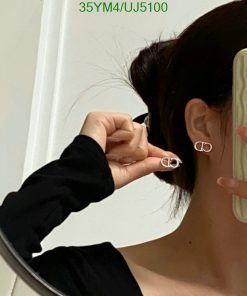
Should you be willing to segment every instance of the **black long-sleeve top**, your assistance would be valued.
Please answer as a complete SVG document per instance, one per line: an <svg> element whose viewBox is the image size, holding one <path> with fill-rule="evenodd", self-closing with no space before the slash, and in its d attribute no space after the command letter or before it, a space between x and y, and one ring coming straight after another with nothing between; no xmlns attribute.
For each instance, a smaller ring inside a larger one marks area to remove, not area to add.
<svg viewBox="0 0 247 296"><path fill-rule="evenodd" d="M20 255L42 278L65 294L71 296L143 296L141 290L121 253L109 242L78 247L73 246L69 247L59 246L33 258L32 254L42 251L41 242L54 228L60 224L73 212L81 211L93 202L99 202L114 192L114 181L104 152L99 144L91 137L84 135L78 135L68 147L64 150L59 159L46 164L28 177L23 183L19 190L8 194L0 207L0 227Z"/></svg>

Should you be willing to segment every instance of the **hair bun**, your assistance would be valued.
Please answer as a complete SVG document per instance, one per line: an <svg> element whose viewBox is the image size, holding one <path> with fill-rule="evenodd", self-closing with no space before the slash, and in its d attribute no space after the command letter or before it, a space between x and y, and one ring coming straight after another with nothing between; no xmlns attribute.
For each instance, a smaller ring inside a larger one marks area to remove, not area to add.
<svg viewBox="0 0 247 296"><path fill-rule="evenodd" d="M150 110L156 105L159 91L159 75L160 71L164 72L169 60L168 50L174 42L174 38L169 40L165 41L154 42L149 46L140 51L139 55L134 59L130 67L129 72L129 79L133 87L147 105Z"/></svg>

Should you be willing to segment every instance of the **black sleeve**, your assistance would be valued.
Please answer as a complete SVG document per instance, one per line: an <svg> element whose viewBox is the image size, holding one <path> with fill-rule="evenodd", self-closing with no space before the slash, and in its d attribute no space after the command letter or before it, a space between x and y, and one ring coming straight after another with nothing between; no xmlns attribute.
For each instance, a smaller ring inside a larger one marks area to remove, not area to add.
<svg viewBox="0 0 247 296"><path fill-rule="evenodd" d="M93 138L83 135L77 135L72 142L63 152L60 158L47 164L36 171L27 178L17 192L10 192L4 200L0 208L0 227L19 254L29 263L32 259L32 253L40 252L42 249L40 243L55 227L63 222L71 212L76 212L85 208L91 203L100 201L114 192L114 181L104 152L101 147Z"/></svg>

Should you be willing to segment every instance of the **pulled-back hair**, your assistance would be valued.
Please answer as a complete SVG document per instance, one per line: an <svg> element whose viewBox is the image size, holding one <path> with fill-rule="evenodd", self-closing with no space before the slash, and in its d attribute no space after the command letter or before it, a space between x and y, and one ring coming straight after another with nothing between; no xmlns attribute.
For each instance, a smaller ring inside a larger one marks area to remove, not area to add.
<svg viewBox="0 0 247 296"><path fill-rule="evenodd" d="M184 114L186 105L192 98L201 98L207 105L220 113L221 127L226 127L228 115L232 112L232 86L233 60L238 51L247 47L247 1L235 1L216 8L200 17L180 34L177 38L169 40L156 42L140 51L139 55L133 61L129 70L129 78L134 88L146 104L150 113L150 128L148 138L149 142L165 150L172 151L182 159L183 163L179 168L169 172L154 172L158 178L174 186L173 196L177 192L176 210L179 209L181 201L189 201L189 197L193 191L197 174L197 168L196 155L193 144L188 135L186 127ZM224 141L225 132L221 134Z"/></svg>

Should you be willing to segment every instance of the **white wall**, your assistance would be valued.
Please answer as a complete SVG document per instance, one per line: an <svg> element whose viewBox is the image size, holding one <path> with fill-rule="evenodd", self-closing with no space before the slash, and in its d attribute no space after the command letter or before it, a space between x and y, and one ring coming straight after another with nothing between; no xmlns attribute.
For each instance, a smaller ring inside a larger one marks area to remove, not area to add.
<svg viewBox="0 0 247 296"><path fill-rule="evenodd" d="M1 38L0 49L0 137L1 141L0 166L0 204L8 192L18 190L22 180L23 171L29 125L30 113L37 58L42 7L42 2L39 0L15 0L11 1L0 1L0 34Z"/></svg>
<svg viewBox="0 0 247 296"><path fill-rule="evenodd" d="M0 36L1 40L0 51L0 137L1 141L0 156L0 204L8 192L18 190L22 181L28 135L30 115L37 58L41 19L42 7L43 3L39 0L14 0L10 1L0 1ZM6 265L0 256L0 277L1 281L0 288L0 295L19 295L17 289L13 290L16 279L14 272ZM22 295L28 295L28 289L22 290ZM19 278L18 286L26 286Z"/></svg>
<svg viewBox="0 0 247 296"><path fill-rule="evenodd" d="M60 37L57 44L53 44L54 48L58 49L58 65L53 86L49 85L54 101L50 124L48 130L49 135L47 161L57 158L61 152L79 131L87 113L91 111L114 111L130 113L133 117L146 111L146 107L134 92L111 78L111 72L114 76L119 76L119 69L125 65L125 60L129 63L142 47L162 34L163 38L172 37L174 33L178 33L199 16L209 10L228 1L191 1L170 0L168 13L137 13L133 14L123 13L93 13L83 14L78 11L78 1L60 1L61 14ZM84 245L109 240L116 246L121 246L135 244L159 237L172 232L179 224L183 215L167 223L169 207L169 187L151 175L138 180L115 192L112 196L97 204L92 204L82 212L73 214L59 227L54 230L43 242L44 251L55 245ZM79 96L77 103L68 115L69 109ZM86 92L82 92L92 85L97 85ZM98 82L105 79L109 79L103 84ZM55 3L53 7L59 7ZM165 207L159 208L166 203Z"/></svg>
<svg viewBox="0 0 247 296"><path fill-rule="evenodd" d="M146 111L146 107L132 90L112 78L121 75L119 69L132 60L141 48L151 41L157 39L161 32L163 38L173 37L199 16L219 5L231 1L215 0L168 0L169 8L167 13L98 13L94 12L85 14L79 12L79 0L44 0L39 51L35 76L35 71L41 2L34 0L25 0L14 6L20 9L13 10L13 2L1 9L0 28L4 40L0 49L0 78L1 83L0 92L1 103L0 116L0 133L2 145L0 176L2 181L1 196L8 192L16 189L20 186L22 171L24 178L49 161L58 158L63 150L79 132L86 114L91 111L108 111L127 112L134 117ZM97 204L92 204L82 212L73 214L60 226L53 231L43 242L44 251L59 245L84 245L109 240L116 246L129 245L153 239L170 233L178 226L184 213L177 219L167 223L170 205L169 198L169 187L151 175L138 180L115 192L112 196ZM69 114L70 108L78 97L78 101ZM85 92L92 84L96 86ZM33 96L32 109L31 102L32 92ZM103 84L98 82L107 79ZM29 118L30 128L28 133ZM25 147L26 155L24 164ZM159 208L166 203L165 207Z"/></svg>

